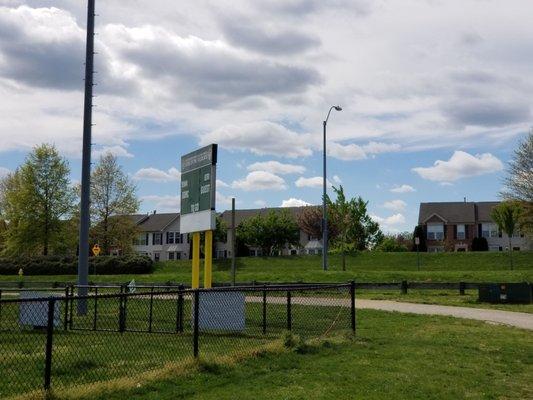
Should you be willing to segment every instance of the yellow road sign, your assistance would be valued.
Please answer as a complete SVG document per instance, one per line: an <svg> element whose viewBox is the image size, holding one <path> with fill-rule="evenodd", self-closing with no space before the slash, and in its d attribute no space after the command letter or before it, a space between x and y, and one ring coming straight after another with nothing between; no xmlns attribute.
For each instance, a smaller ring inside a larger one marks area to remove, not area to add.
<svg viewBox="0 0 533 400"><path fill-rule="evenodd" d="M95 244L92 248L92 253L93 251L94 256L99 256L99 255L101 251L100 246L97 244Z"/></svg>

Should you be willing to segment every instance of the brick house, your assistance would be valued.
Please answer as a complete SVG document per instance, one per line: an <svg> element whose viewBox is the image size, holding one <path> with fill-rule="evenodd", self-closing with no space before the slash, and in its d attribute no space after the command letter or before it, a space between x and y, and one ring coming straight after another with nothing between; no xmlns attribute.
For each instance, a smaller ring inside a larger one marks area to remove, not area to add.
<svg viewBox="0 0 533 400"><path fill-rule="evenodd" d="M486 237L490 251L502 251L508 248L509 244L507 235L500 231L490 216L492 210L499 202L465 202L436 202L420 204L418 223L423 228L426 239L428 252L455 251L467 251L472 250L472 240L476 237ZM529 250L533 247L531 241L518 231L510 240L514 250Z"/></svg>

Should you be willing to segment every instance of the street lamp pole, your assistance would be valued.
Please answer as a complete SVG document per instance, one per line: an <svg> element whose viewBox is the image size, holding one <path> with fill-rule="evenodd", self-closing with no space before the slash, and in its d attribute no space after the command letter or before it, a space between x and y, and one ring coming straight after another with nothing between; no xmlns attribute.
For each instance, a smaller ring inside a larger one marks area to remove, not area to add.
<svg viewBox="0 0 533 400"><path fill-rule="evenodd" d="M327 254L328 252L328 234L327 211L326 205L327 185L326 158L326 139L327 123L331 112L334 108L337 111L342 111L342 108L339 106L331 106L327 114L326 118L323 122L323 210L322 231L322 235L323 247L322 245L323 270L326 271L328 270Z"/></svg>

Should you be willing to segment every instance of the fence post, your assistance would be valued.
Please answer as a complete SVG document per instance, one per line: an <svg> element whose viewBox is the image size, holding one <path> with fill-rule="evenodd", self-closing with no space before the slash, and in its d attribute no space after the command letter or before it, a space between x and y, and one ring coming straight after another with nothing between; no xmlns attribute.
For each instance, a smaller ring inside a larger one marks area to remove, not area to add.
<svg viewBox="0 0 533 400"><path fill-rule="evenodd" d="M465 295L465 282L460 282L459 285L459 294L461 295Z"/></svg>
<svg viewBox="0 0 533 400"><path fill-rule="evenodd" d="M64 298L65 296L64 305L65 310L64 317L64 330L66 331L68 327L68 321L69 301L69 290L68 286L66 287L65 288L65 293Z"/></svg>
<svg viewBox="0 0 533 400"><path fill-rule="evenodd" d="M292 323L291 304L291 292L289 291L287 291L287 330L290 331L292 330Z"/></svg>
<svg viewBox="0 0 533 400"><path fill-rule="evenodd" d="M178 289L179 290L177 300L177 304L176 325L176 332L181 333L183 332L183 295L182 291L183 289L183 285L180 285Z"/></svg>
<svg viewBox="0 0 533 400"><path fill-rule="evenodd" d="M153 313L153 304L154 288L152 285L151 290L150 296L149 315L149 321L148 332L151 333L152 331Z"/></svg>
<svg viewBox="0 0 533 400"><path fill-rule="evenodd" d="M355 281L351 281L350 285L350 289L351 303L350 302L351 310L351 325L352 331L355 336L356 328L356 318L355 297Z"/></svg>
<svg viewBox="0 0 533 400"><path fill-rule="evenodd" d="M198 289L196 289L193 294L194 296L194 304L193 327L193 354L196 359L199 355L199 297L200 293Z"/></svg>
<svg viewBox="0 0 533 400"><path fill-rule="evenodd" d="M125 331L126 327L126 320L125 322L126 316L126 295L124 292L124 287L122 284L120 289L119 306L119 330L122 334Z"/></svg>
<svg viewBox="0 0 533 400"><path fill-rule="evenodd" d="M70 284L69 308L69 329L72 330L73 326L73 307L74 299L73 301L74 291L74 286Z"/></svg>
<svg viewBox="0 0 533 400"><path fill-rule="evenodd" d="M263 321L262 319L263 324L262 329L263 327L263 334L266 334L267 320L267 298L266 285L264 285L263 296Z"/></svg>
<svg viewBox="0 0 533 400"><path fill-rule="evenodd" d="M51 298L48 302L48 310L47 331L45 351L45 359L44 382L44 388L46 392L50 389L51 379L52 353L53 336L54 320L55 303L55 299Z"/></svg>
<svg viewBox="0 0 533 400"><path fill-rule="evenodd" d="M401 294L407 294L408 290L408 282L405 280L404 279L401 283Z"/></svg>
<svg viewBox="0 0 533 400"><path fill-rule="evenodd" d="M95 286L95 290L94 307L93 326L93 330L96 331L97 327L97 318L98 294L98 287Z"/></svg>

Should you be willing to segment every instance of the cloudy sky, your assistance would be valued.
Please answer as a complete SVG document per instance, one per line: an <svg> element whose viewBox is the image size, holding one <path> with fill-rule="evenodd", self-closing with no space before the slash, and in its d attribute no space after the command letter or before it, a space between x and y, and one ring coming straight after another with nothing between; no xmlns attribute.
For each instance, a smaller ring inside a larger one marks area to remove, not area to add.
<svg viewBox="0 0 533 400"><path fill-rule="evenodd" d="M112 150L138 187L143 210L179 211L179 158L183 154L208 143L219 143L218 210L226 209L233 195L239 208L321 203L322 120L332 104L341 104L343 112L333 112L328 125L328 180L331 185L342 184L350 195L360 195L369 201L370 211L386 231L411 230L416 223L419 201L497 200L508 159L530 127L533 83L533 3L529 0L259 0L249 1L97 0L95 100L93 158ZM0 0L0 175L16 168L35 144L53 142L70 161L73 181L80 180L86 6L82 0Z"/></svg>

